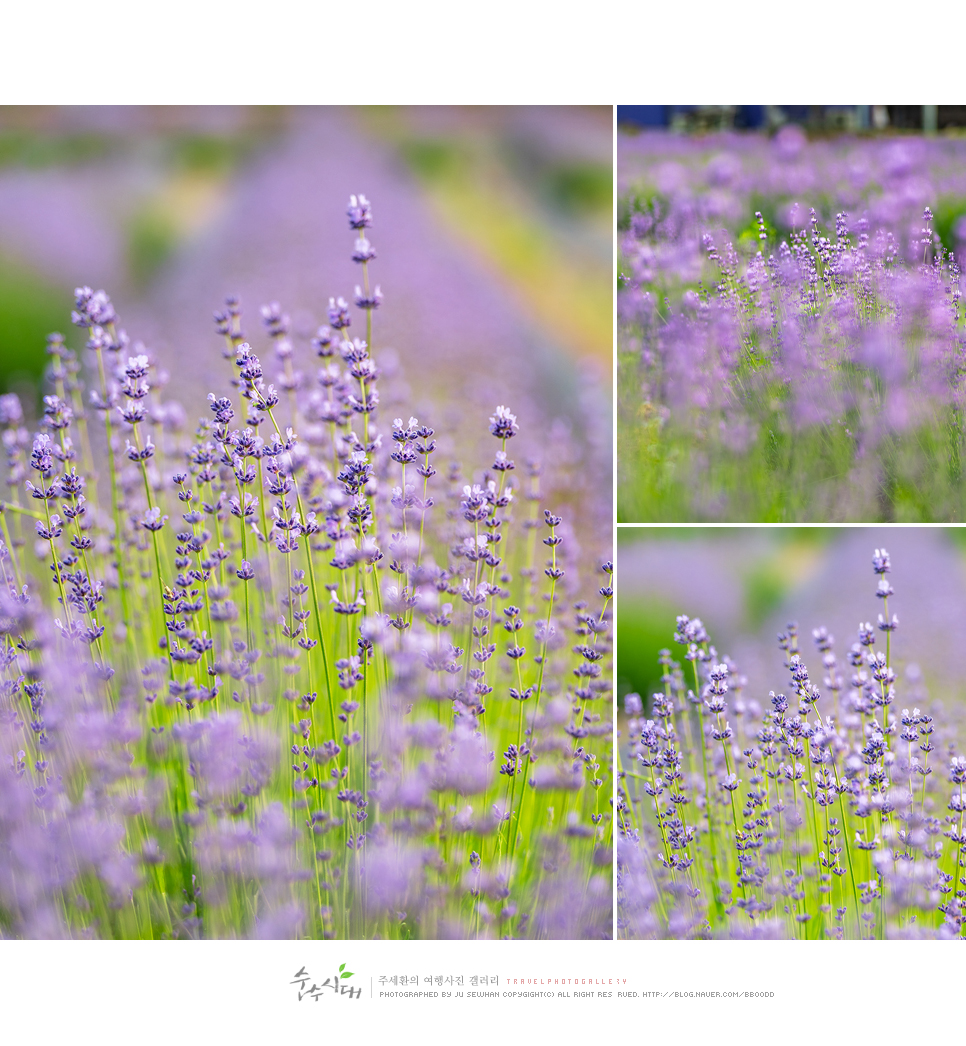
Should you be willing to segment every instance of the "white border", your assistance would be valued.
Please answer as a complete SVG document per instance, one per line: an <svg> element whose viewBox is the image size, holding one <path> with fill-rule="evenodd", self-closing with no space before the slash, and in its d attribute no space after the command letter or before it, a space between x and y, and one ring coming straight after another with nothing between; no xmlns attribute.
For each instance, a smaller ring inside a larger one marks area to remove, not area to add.
<svg viewBox="0 0 966 1046"><path fill-rule="evenodd" d="M449 0L369 0L364 4L342 0L164 0L87 0L86 4L48 0L42 3L8 3L4 8L0 95L3 104L382 104L386 103L537 104L742 101L785 92L815 103L872 100L871 95L954 100L962 95L959 43L966 27L966 7L951 0L923 0L908 10L837 0L815 0L807 5L780 5L769 0L695 1L686 6L623 0L592 6L537 0L490 0L485 4L457 4Z"/></svg>

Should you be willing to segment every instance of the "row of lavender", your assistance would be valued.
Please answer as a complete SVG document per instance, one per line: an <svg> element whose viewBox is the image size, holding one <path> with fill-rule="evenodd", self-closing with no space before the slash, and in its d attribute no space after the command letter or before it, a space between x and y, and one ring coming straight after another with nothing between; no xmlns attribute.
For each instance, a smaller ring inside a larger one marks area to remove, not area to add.
<svg viewBox="0 0 966 1046"><path fill-rule="evenodd" d="M680 663L666 650L661 655L663 690L649 698L647 709L636 693L626 696L629 737L623 742L618 799L618 935L630 938L956 938L966 932L966 833L966 759L958 753L956 724L937 702L926 711L902 706L909 698L926 703L921 687L903 695L894 663L891 637L900 624L891 607L890 556L877 548L872 561L882 607L877 626L863 622L843 664L835 653L833 637L820 627L812 635L821 665L821 684L811 681L794 624L778 637L790 678L790 696L772 691L766 703L745 692L745 681L735 663L719 656L700 620L679 616L674 640L685 649Z"/></svg>
<svg viewBox="0 0 966 1046"><path fill-rule="evenodd" d="M90 375L59 335L50 338L52 394L45 397L41 431L29 434L16 396L0 400L11 495L0 514L0 735L6 768L0 776L0 934L14 936L195 937L610 937L610 563L579 563L565 522L542 504L540 463L517 467L510 454L519 422L503 405L489 419L494 458L464 479L457 463L439 469L434 428L415 418L381 425L372 321L383 294L370 283L372 206L360 195L347 209L361 278L353 302L364 318L365 338L351 336L352 310L344 299L330 299L327 322L312 343L318 359L314 382L301 369L287 318L276 304L260 310L278 369L272 384L244 334L237 298L215 315L234 391L208 397L209 413L188 437L180 407L158 396L163 379L149 350L129 343L106 293L79 289L73 320L87 335ZM600 577L585 600L571 573Z"/></svg>
<svg viewBox="0 0 966 1046"><path fill-rule="evenodd" d="M770 141L756 137L698 140L649 135L622 140L619 161L622 195L619 325L620 518L630 521L704 519L745 521L958 520L966 513L962 490L964 381L966 370L962 271L956 255L966 231L966 187L963 142L918 140L807 142L795 128Z"/></svg>

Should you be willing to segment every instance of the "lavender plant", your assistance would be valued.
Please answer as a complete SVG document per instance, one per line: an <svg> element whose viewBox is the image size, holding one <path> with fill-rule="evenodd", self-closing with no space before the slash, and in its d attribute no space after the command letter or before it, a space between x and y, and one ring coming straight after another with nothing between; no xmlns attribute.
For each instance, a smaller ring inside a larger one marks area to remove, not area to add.
<svg viewBox="0 0 966 1046"><path fill-rule="evenodd" d="M618 790L618 933L622 937L843 939L958 938L966 935L966 836L964 830L966 759L959 752L955 720L929 699L917 669L899 679L890 641L899 624L892 601L891 560L885 549L876 549L872 560L880 608L877 626L863 622L844 660L835 653L834 638L822 627L812 632L821 685L813 681L793 623L778 638L789 675L787 693L772 691L763 702L745 692L745 679L729 657L720 657L700 620L679 615L674 640L684 651L679 661L666 649L661 655L663 688L645 706L637 693L625 697L629 738L623 744Z"/></svg>
<svg viewBox="0 0 966 1046"><path fill-rule="evenodd" d="M581 599L576 552L565 521L544 505L538 461L518 467L511 454L521 423L501 404L488 419L493 454L464 480L459 464L440 465L436 433L424 418L380 420L380 372L372 350L383 291L373 281L372 204L360 194L347 207L358 277L353 303L334 296L314 340L315 374L299 356L286 314L274 303L260 309L272 363L246 339L239 300L231 296L214 318L226 362L226 389L208 393L206 414L189 434L182 407L160 396L165 378L150 350L129 340L106 293L79 288L72 320L86 334L87 370L59 334L49 338L50 384L39 432L29 433L16 396L0 397L10 496L0 511L0 744L0 935L23 937L598 937L611 935L609 561L588 600Z"/></svg>
<svg viewBox="0 0 966 1046"><path fill-rule="evenodd" d="M731 136L691 141L651 135L621 140L621 275L619 291L619 518L631 521L702 519L746 521L952 521L964 518L963 469L964 284L958 252L966 231L966 205L961 142L850 140L810 143L791 127L772 140Z"/></svg>

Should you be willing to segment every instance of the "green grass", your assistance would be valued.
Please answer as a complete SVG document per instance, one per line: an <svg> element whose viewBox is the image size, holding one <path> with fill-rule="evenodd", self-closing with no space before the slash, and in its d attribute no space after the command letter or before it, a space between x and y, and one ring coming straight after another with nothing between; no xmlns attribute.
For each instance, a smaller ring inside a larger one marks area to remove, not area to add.
<svg viewBox="0 0 966 1046"><path fill-rule="evenodd" d="M46 363L45 347L47 334L55 330L65 330L69 323L69 310L64 307L64 293L26 267L11 260L0 257L0 391L9 391L13 384L22 389L24 385L39 385Z"/></svg>
<svg viewBox="0 0 966 1046"><path fill-rule="evenodd" d="M69 134L53 134L37 133L27 130L0 130L0 167L12 167L17 166L35 169L50 167L74 166L102 159L110 155L116 143L110 136L89 132Z"/></svg>
<svg viewBox="0 0 966 1046"><path fill-rule="evenodd" d="M863 452L853 435L858 423L849 416L842 423L792 431L786 418L777 410L762 419L755 439L744 453L730 450L713 437L713 427L707 423L708 436L696 426L688 428L666 421L652 405L641 401L635 359L625 352L619 359L618 398L618 521L623 523L734 522L961 522L966 520L966 489L962 481L962 438L956 413L949 408L934 422L914 430L882 436L873 453Z"/></svg>

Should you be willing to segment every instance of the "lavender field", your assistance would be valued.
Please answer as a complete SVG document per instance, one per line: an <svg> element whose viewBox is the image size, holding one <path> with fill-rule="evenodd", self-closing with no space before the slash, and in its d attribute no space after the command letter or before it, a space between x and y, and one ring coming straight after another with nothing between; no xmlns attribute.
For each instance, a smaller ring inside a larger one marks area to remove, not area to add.
<svg viewBox="0 0 966 1046"><path fill-rule="evenodd" d="M150 348L103 289L76 288L70 328L47 338L48 365L39 412L24 384L0 397L8 492L0 505L0 746L0 936L28 938L604 938L612 936L611 574L609 471L587 466L606 450L599 403L583 428L576 399L536 393L539 353L518 352L519 368L504 365L500 346L466 398L446 404L446 376L459 370L459 352L425 324L425 377L389 348L384 330L412 305L384 275L380 229L411 220L358 194L314 203L339 217L340 235L325 240L326 264L338 278L292 318L284 302L223 295L208 302L207 333L192 332L193 356ZM132 298L132 314L168 344L178 342L201 282L224 283L212 266L217 240L207 239ZM488 321L511 332L516 311L493 295ZM161 306L180 282L182 303L165 326ZM487 339L463 311L465 340ZM471 293L456 272L455 298ZM416 254L407 278L420 279Z"/></svg>
<svg viewBox="0 0 966 1046"><path fill-rule="evenodd" d="M620 550L618 565L624 584L618 631L621 645L633 635L634 605L625 600L635 586L671 592L673 575L702 577L709 593L708 552L747 556L783 559L789 575L799 574L785 598L768 612L768 622L781 621L769 644L759 624L738 642L748 663L733 660L715 640L714 625L687 613L670 614L643 693L624 688L618 794L618 936L628 939L957 939L966 931L963 692L958 664L964 569L961 551L944 534L890 530L902 547L900 556L870 545L863 556L865 580L856 588L857 545L865 531L809 539L806 549L783 531L769 547L764 532L673 542L652 531L647 543ZM702 598L695 587L691 600L718 622L735 619L723 594ZM860 623L834 635L822 622L850 617ZM805 570L794 561L805 553L812 558ZM809 616L792 619L794 605ZM655 541L664 554L650 555Z"/></svg>
<svg viewBox="0 0 966 1046"><path fill-rule="evenodd" d="M773 138L729 134L689 137L652 133L619 135L618 441L619 521L887 522L960 521L966 516L963 481L964 336L960 252L966 236L966 142L957 138L904 137L808 139L798 127L785 127Z"/></svg>

